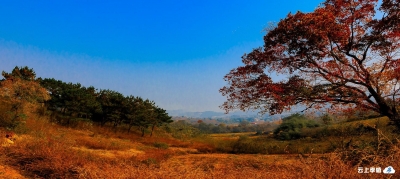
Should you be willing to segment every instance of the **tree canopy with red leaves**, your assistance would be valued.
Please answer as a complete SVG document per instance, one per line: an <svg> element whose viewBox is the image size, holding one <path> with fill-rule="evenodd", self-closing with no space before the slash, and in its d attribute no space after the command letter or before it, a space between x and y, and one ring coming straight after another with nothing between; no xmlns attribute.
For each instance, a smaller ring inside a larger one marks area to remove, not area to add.
<svg viewBox="0 0 400 179"><path fill-rule="evenodd" d="M269 29L264 37L264 46L256 49L241 58L244 65L230 71L223 79L228 82L226 86L220 89L221 94L227 97L227 101L220 107L228 112L234 109L248 110L252 109L259 110L263 113L278 114L296 105L301 104L311 107L322 107L328 104L332 106L353 106L364 109L372 110L386 116L400 125L400 120L397 107L399 100L400 82L400 0L382 0L380 4L377 0L327 0L313 11L315 12L289 14L273 27ZM276 82L270 76L271 72L287 75L289 79Z"/></svg>

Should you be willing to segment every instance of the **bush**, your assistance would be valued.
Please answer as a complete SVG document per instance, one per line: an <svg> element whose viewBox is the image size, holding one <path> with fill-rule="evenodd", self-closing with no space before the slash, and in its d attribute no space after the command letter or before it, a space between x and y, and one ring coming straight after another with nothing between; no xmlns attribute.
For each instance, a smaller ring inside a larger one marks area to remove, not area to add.
<svg viewBox="0 0 400 179"><path fill-rule="evenodd" d="M331 116L328 114L324 114L321 118L322 122L326 125L327 125L331 124L333 120L332 116Z"/></svg>
<svg viewBox="0 0 400 179"><path fill-rule="evenodd" d="M283 121L281 125L274 131L274 135L276 139L284 140L298 139L303 136L301 134L301 129L306 128L314 128L319 126L319 124L312 120L307 119L304 115L301 115L297 113L283 119Z"/></svg>
<svg viewBox="0 0 400 179"><path fill-rule="evenodd" d="M168 149L169 147L169 145L165 143L160 142L156 142L152 145L155 147L159 149Z"/></svg>
<svg viewBox="0 0 400 179"><path fill-rule="evenodd" d="M234 143L232 148L232 152L235 153L239 153L256 154L265 154L267 151L266 146L262 143L251 139L247 136L240 136L237 142Z"/></svg>

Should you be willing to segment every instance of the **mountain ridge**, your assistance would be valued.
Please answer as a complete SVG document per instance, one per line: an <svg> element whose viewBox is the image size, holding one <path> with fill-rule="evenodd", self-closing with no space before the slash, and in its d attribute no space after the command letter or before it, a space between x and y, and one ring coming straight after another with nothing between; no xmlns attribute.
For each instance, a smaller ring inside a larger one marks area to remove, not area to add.
<svg viewBox="0 0 400 179"><path fill-rule="evenodd" d="M171 116L176 117L185 116L183 117L202 118L223 118L242 117L249 117L253 118L258 117L264 117L268 114L266 114L262 116L257 113L259 112L253 111L244 112L242 111L236 111L226 114L223 112L210 111L196 112L191 112L183 110L167 110L167 113Z"/></svg>

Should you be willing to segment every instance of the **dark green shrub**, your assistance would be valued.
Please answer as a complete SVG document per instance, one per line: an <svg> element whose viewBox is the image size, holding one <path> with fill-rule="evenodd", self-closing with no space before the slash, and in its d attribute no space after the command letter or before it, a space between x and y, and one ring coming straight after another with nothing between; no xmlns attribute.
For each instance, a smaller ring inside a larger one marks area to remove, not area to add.
<svg viewBox="0 0 400 179"><path fill-rule="evenodd" d="M169 147L169 145L165 143L160 142L156 142L152 145L155 147L159 149L168 149Z"/></svg>
<svg viewBox="0 0 400 179"><path fill-rule="evenodd" d="M256 154L265 154L267 151L266 145L261 142L257 142L256 140L252 139L247 136L240 136L240 138L233 144L232 151L233 153L237 153Z"/></svg>
<svg viewBox="0 0 400 179"><path fill-rule="evenodd" d="M312 120L310 120L303 115L297 113L292 115L285 118L283 118L283 121L281 125L274 131L274 135L276 139L282 140L286 140L297 139L302 137L301 133L301 129L306 128L314 128L319 126L319 124Z"/></svg>
<svg viewBox="0 0 400 179"><path fill-rule="evenodd" d="M142 161L142 163L146 164L147 166L154 165L158 165L159 163L156 159L152 158L148 158L148 159Z"/></svg>

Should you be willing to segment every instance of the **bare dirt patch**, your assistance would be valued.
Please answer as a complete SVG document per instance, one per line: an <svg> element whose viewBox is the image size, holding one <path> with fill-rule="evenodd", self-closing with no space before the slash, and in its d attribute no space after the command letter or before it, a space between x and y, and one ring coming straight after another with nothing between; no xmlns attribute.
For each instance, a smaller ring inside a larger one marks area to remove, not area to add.
<svg viewBox="0 0 400 179"><path fill-rule="evenodd" d="M169 147L168 149L176 153L181 153L192 154L196 154L200 152L196 149L189 148L175 147Z"/></svg>
<svg viewBox="0 0 400 179"><path fill-rule="evenodd" d="M72 149L90 153L93 154L103 157L114 158L127 158L134 157L139 155L143 155L145 152L138 150L134 149L124 150L125 151L117 150L112 150L94 149L90 149L83 147L72 147Z"/></svg>

